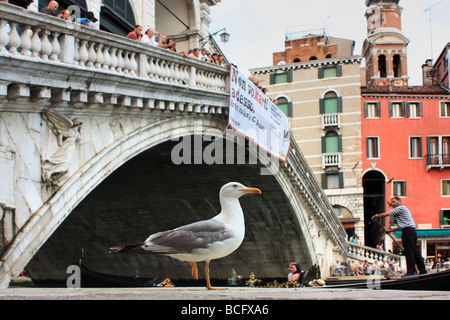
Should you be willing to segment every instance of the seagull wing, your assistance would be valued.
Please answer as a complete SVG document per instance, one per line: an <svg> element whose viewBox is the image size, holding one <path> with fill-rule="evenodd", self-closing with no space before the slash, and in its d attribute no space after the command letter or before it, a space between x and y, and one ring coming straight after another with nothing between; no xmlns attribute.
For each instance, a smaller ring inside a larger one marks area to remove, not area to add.
<svg viewBox="0 0 450 320"><path fill-rule="evenodd" d="M213 219L204 221L200 221L171 230L154 234L149 237L145 242L144 248L152 253L167 254L192 253L193 250L198 249L204 249L216 242L223 241L232 237L232 232L228 229L224 223Z"/></svg>

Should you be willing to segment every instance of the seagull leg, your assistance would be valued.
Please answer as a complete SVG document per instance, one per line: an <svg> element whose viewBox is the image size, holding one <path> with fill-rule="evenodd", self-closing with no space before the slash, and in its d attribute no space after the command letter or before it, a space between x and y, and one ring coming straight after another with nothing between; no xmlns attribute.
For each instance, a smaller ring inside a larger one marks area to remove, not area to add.
<svg viewBox="0 0 450 320"><path fill-rule="evenodd" d="M205 267L205 273L207 285L207 289L210 290L225 290L228 288L215 288L211 287L210 281L209 270L209 262L206 262Z"/></svg>
<svg viewBox="0 0 450 320"><path fill-rule="evenodd" d="M198 280L198 272L197 263L195 262L188 261L192 268L192 275L195 280Z"/></svg>

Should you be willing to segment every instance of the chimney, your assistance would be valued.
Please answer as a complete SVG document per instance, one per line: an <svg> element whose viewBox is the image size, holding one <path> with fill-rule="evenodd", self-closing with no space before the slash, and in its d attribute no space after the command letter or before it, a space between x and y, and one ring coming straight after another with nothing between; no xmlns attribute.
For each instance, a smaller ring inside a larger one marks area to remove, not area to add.
<svg viewBox="0 0 450 320"><path fill-rule="evenodd" d="M432 59L427 59L425 63L425 64L422 65L422 70L423 86L432 86L433 84L432 73L433 63Z"/></svg>

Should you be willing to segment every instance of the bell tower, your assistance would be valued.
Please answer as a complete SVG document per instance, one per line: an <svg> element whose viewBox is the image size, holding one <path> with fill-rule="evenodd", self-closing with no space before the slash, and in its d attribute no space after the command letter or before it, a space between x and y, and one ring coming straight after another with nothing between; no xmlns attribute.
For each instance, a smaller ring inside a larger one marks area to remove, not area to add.
<svg viewBox="0 0 450 320"><path fill-rule="evenodd" d="M366 0L367 9L365 15L367 22L367 38L364 42L362 53L366 61L367 75L367 86L408 86L407 59L407 46L410 40L404 36L401 29L401 15L403 8L398 5L400 0Z"/></svg>

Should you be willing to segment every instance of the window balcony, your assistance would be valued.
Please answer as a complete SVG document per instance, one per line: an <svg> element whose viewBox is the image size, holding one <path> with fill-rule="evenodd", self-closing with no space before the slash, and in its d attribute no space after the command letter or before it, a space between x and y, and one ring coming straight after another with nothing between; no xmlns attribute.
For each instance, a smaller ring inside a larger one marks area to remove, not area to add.
<svg viewBox="0 0 450 320"><path fill-rule="evenodd" d="M450 154L428 154L426 155L427 163L426 170L428 171L432 169L438 169L441 171L446 168L450 168Z"/></svg>
<svg viewBox="0 0 450 320"><path fill-rule="evenodd" d="M341 124L341 119L340 114L336 113L338 114L323 114L322 117L322 129L331 128L340 128Z"/></svg>
<svg viewBox="0 0 450 320"><path fill-rule="evenodd" d="M331 153L327 154L323 154L322 157L322 165L323 169L329 168L330 167L334 167L341 168L341 153Z"/></svg>

